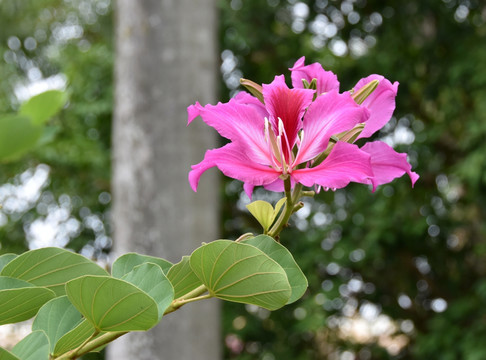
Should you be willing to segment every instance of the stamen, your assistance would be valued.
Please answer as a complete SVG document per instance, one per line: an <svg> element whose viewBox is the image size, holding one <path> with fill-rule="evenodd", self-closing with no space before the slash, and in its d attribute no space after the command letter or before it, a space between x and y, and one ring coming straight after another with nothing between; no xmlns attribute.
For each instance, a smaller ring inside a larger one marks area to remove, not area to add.
<svg viewBox="0 0 486 360"><path fill-rule="evenodd" d="M266 142L268 143L269 141L269 121L267 117L265 117L264 120L264 137Z"/></svg>
<svg viewBox="0 0 486 360"><path fill-rule="evenodd" d="M277 144L281 160L282 167L282 171L285 176L287 173L287 166L285 161L285 157L283 153L282 142L282 135L278 135L280 136L277 136Z"/></svg>
<svg viewBox="0 0 486 360"><path fill-rule="evenodd" d="M291 168L295 168L298 164L299 166L300 156L300 148L304 138L304 131L303 128L300 132L298 137L297 138L297 145L298 149L291 165Z"/></svg>
<svg viewBox="0 0 486 360"><path fill-rule="evenodd" d="M281 171L282 170L279 157L280 156L277 144L276 137L273 130L271 128L268 120L265 116L265 141L267 142L268 148L268 152L269 152L272 165L271 166L275 169L279 171Z"/></svg>
<svg viewBox="0 0 486 360"><path fill-rule="evenodd" d="M282 155L282 159L283 159L282 163L285 163L285 159L287 159L289 163L291 163L293 159L292 149L291 149L285 129L282 119L279 116L278 121L279 134L280 142L280 151ZM285 143L287 147L287 151L286 158L283 154L283 144L281 143L282 139L282 136L285 141Z"/></svg>

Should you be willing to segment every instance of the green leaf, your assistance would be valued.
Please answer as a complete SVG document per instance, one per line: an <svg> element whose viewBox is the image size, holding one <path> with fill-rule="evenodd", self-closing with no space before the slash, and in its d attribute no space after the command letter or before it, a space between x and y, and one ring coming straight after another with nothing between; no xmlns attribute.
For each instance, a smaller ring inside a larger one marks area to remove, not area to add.
<svg viewBox="0 0 486 360"><path fill-rule="evenodd" d="M12 354L12 353L1 347L0 348L0 360L20 360L19 358Z"/></svg>
<svg viewBox="0 0 486 360"><path fill-rule="evenodd" d="M61 110L66 103L68 98L66 92L55 90L50 90L32 97L21 105L18 114L30 117L34 125L42 125L48 121L51 117Z"/></svg>
<svg viewBox="0 0 486 360"><path fill-rule="evenodd" d="M292 303L302 297L308 286L307 280L304 274L294 259L291 253L282 245L276 242L272 237L265 235L259 235L259 236L242 241L242 243L248 244L256 247L262 251L278 263L285 271L292 290L292 293L287 303L288 304Z"/></svg>
<svg viewBox="0 0 486 360"><path fill-rule="evenodd" d="M51 300L42 306L33 322L32 330L40 330L44 331L48 338L50 343L50 353L53 353L55 347L58 340L64 335L76 327L82 320L82 315L71 303L65 295Z"/></svg>
<svg viewBox="0 0 486 360"><path fill-rule="evenodd" d="M2 270L4 266L16 257L18 256L16 254L8 253L0 256L0 271Z"/></svg>
<svg viewBox="0 0 486 360"><path fill-rule="evenodd" d="M84 342L91 337L96 330L92 323L85 319L73 329L64 335L58 340L56 344L53 352L54 356L58 356L76 348L80 346ZM106 333L101 331L98 335L93 338L94 339ZM93 351L99 351L102 347L99 348Z"/></svg>
<svg viewBox="0 0 486 360"><path fill-rule="evenodd" d="M275 206L274 218L274 220L280 211L282 207L286 202L286 197L285 197L283 198L282 198L277 202Z"/></svg>
<svg viewBox="0 0 486 360"><path fill-rule="evenodd" d="M65 294L64 286L67 281L85 275L107 275L106 271L93 262L80 255L60 248L49 247L26 252L9 262L0 273L0 275L7 276L27 281L35 285L46 287L54 291L58 297Z"/></svg>
<svg viewBox="0 0 486 360"><path fill-rule="evenodd" d="M274 210L273 206L269 203L262 200L258 200L251 203L246 206L249 211L262 226L265 232L269 229L273 222L274 218Z"/></svg>
<svg viewBox="0 0 486 360"><path fill-rule="evenodd" d="M49 341L47 337L43 331L34 331L23 339L18 343L14 346L11 352L15 355L22 360L49 360Z"/></svg>
<svg viewBox="0 0 486 360"><path fill-rule="evenodd" d="M54 291L41 287L37 287L25 281L13 278L2 276L0 276L0 325L11 323L14 323L26 320L34 316L44 303L55 297Z"/></svg>
<svg viewBox="0 0 486 360"><path fill-rule="evenodd" d="M284 270L280 265L259 249L253 246L226 240L218 240L202 246L194 251L190 258L191 268L209 290L210 294L224 300L257 305L270 310L278 309L287 303L291 295L291 288Z"/></svg>
<svg viewBox="0 0 486 360"><path fill-rule="evenodd" d="M281 208L286 201L286 198L281 198L277 203L274 210L272 205L265 201L261 200L257 200L251 203L246 206L249 211L262 226L265 233L270 228L279 212Z"/></svg>
<svg viewBox="0 0 486 360"><path fill-rule="evenodd" d="M189 256L184 256L180 262L172 266L168 272L167 277L171 282L175 292L174 298L178 298L186 294L195 289L202 284L201 280L195 274L190 266Z"/></svg>
<svg viewBox="0 0 486 360"><path fill-rule="evenodd" d="M122 279L134 285L148 294L156 301L158 309L158 321L162 318L166 309L171 303L174 298L174 289L171 283L164 274L160 266L152 263L144 263L144 264L134 267L132 271L124 276Z"/></svg>
<svg viewBox="0 0 486 360"><path fill-rule="evenodd" d="M8 115L0 116L0 161L7 161L14 160L35 146L42 133L42 127L32 124L30 118L22 115L12 114Z"/></svg>
<svg viewBox="0 0 486 360"><path fill-rule="evenodd" d="M134 331L147 330L154 326L158 321L158 310L156 301L146 293L135 286L125 281L107 276L83 276L66 283L66 292L69 299L73 304L94 326L98 331Z"/></svg>
<svg viewBox="0 0 486 360"><path fill-rule="evenodd" d="M134 267L140 265L144 263L153 263L160 266L165 275L173 264L164 259L156 257L134 253L128 253L123 255L116 259L112 266L112 276L116 278L121 278L125 275L132 271Z"/></svg>

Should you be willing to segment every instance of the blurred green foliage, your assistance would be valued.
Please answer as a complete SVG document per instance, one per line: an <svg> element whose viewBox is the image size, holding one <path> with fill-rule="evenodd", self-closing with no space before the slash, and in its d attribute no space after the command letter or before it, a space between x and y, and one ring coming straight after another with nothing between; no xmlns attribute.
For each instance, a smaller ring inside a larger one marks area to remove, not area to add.
<svg viewBox="0 0 486 360"><path fill-rule="evenodd" d="M332 193L321 193L297 214L293 226L282 235L282 241L293 253L309 279L309 289L304 299L273 314L225 303L226 355L234 359L486 359L486 346L482 340L486 335L486 313L482 304L485 295L486 195L486 69L483 65L486 61L486 7L479 1L362 1L325 1L234 0L221 2L222 69L226 86L232 91L236 90L234 79L240 76L259 82L270 82L276 74L289 74L287 69L303 54L307 63L318 62L339 76L342 91L349 89L361 78L373 73L385 75L390 81L400 81L395 118L376 136L394 144L398 151L407 152L414 169L421 177L412 190L408 178L404 177L373 192L360 184ZM258 231L258 226L243 213L235 219L247 201L234 182L226 184L225 229L227 235L234 236L242 229ZM233 201L239 201L239 209L232 208Z"/></svg>
<svg viewBox="0 0 486 360"><path fill-rule="evenodd" d="M112 75L113 59L111 6L109 1L8 0L0 2L0 56L0 72L2 76L0 83L0 109L4 112L15 112L22 101L38 92L51 88L68 89L70 96L69 102L62 112L49 121L48 127L54 130L51 135L55 141L48 143L23 157L22 161L1 165L0 173L0 200L4 206L0 213L0 254L8 251L19 252L31 247L45 246L47 240L51 245L68 246L89 256L100 257L110 246L108 215L110 196L110 146L113 80Z"/></svg>
<svg viewBox="0 0 486 360"><path fill-rule="evenodd" d="M373 193L363 185L353 185L333 193L322 192L306 204L282 238L309 279L309 288L304 298L274 313L249 306L225 304L224 322L226 358L242 360L265 359L486 359L486 312L482 305L486 298L486 222L486 141L486 7L477 0L410 1L346 0L220 0L220 38L223 99L238 90L240 76L267 84L277 74L287 74L296 59L305 54L307 63L318 61L338 75L342 91L349 89L362 77L375 72L400 83L395 116L377 136L395 144L396 150L408 153L414 170L422 176L412 190L408 178L400 178ZM50 234L48 224L57 224L59 231L50 238L86 254L99 257L109 248L110 123L112 108L113 33L110 1L98 0L5 0L0 3L0 112L16 112L29 84L46 78L69 89L71 102L48 125L56 127L55 140L16 163L0 166L0 199L5 207L0 212L0 252L20 252L29 245L24 239L37 240L33 233ZM224 188L223 221L225 237L235 237L248 230L260 231L243 207L247 202L240 184L228 181ZM31 178L46 178L37 197L23 198ZM263 192L256 191L255 198L264 198Z"/></svg>

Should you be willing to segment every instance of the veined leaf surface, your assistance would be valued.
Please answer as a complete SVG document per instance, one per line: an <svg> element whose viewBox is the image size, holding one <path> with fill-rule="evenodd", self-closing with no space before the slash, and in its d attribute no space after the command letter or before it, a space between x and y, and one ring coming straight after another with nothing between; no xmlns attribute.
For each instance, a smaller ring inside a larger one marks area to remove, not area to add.
<svg viewBox="0 0 486 360"><path fill-rule="evenodd" d="M0 271L2 270L5 265L16 257L18 256L16 254L8 253L0 256Z"/></svg>
<svg viewBox="0 0 486 360"><path fill-rule="evenodd" d="M138 287L152 297L157 302L159 322L167 308L171 303L174 298L174 290L172 285L158 265L151 263L144 263L133 268L133 270L124 276L122 279Z"/></svg>
<svg viewBox="0 0 486 360"><path fill-rule="evenodd" d="M12 353L1 347L0 348L0 360L20 360L19 358L12 354Z"/></svg>
<svg viewBox="0 0 486 360"><path fill-rule="evenodd" d="M65 334L58 340L56 344L53 353L55 357L59 355L75 349L92 336L95 331L95 328L91 322L85 319L83 321L70 331ZM106 333L104 332L100 332L94 339ZM98 351L101 349L97 349L94 351Z"/></svg>
<svg viewBox="0 0 486 360"><path fill-rule="evenodd" d="M288 304L292 303L302 297L308 286L307 279L289 251L282 245L276 242L272 237L265 235L260 235L253 238L243 240L242 243L252 245L260 249L278 263L286 272L292 291Z"/></svg>
<svg viewBox="0 0 486 360"><path fill-rule="evenodd" d="M66 285L66 292L69 299L73 304L94 326L98 331L142 331L147 330L154 326L158 321L158 309L156 301L146 293L135 286L125 281L107 276L84 276L67 282Z"/></svg>
<svg viewBox="0 0 486 360"><path fill-rule="evenodd" d="M178 298L186 294L195 289L202 284L201 280L195 274L190 266L189 256L184 256L180 262L172 266L168 272L167 277L173 285L175 293L174 297Z"/></svg>
<svg viewBox="0 0 486 360"><path fill-rule="evenodd" d="M74 307L66 296L62 296L51 300L41 307L31 327L33 331L40 330L44 331L48 338L50 343L49 353L53 353L57 342L60 338L73 329L82 321L82 314Z"/></svg>
<svg viewBox="0 0 486 360"><path fill-rule="evenodd" d="M270 310L275 310L285 305L291 296L291 288L285 271L280 265L263 252L254 246L227 240L218 240L204 245L192 252L190 260L191 267L212 295L224 300L257 305Z"/></svg>
<svg viewBox="0 0 486 360"><path fill-rule="evenodd" d="M21 360L49 360L49 341L47 337L43 331L34 331L28 335L18 343L14 346L11 352Z"/></svg>
<svg viewBox="0 0 486 360"><path fill-rule="evenodd" d="M26 320L34 316L43 304L55 297L54 292L46 288L41 287L37 287L32 284L22 280L3 276L0 276L0 325L11 323L14 323Z"/></svg>
<svg viewBox="0 0 486 360"><path fill-rule="evenodd" d="M67 281L85 275L107 275L106 271L96 264L83 256L61 248L47 247L26 252L12 260L1 270L0 275L12 277L29 282L37 286L42 286L53 290L57 296L65 295L65 291L64 286Z"/></svg>
<svg viewBox="0 0 486 360"><path fill-rule="evenodd" d="M165 275L173 264L164 259L156 257L134 253L126 253L115 260L112 266L112 276L116 278L121 278L125 275L132 271L134 267L146 263L153 263L159 265L164 273Z"/></svg>

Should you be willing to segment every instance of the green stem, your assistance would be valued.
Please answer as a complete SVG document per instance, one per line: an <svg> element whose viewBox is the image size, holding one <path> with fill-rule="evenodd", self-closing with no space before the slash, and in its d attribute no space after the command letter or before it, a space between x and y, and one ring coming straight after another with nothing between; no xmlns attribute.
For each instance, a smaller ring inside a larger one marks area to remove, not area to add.
<svg viewBox="0 0 486 360"><path fill-rule="evenodd" d="M173 300L169 307L165 310L164 315L168 314L177 310L186 303L212 297L212 295L208 294L205 296L201 296L208 290L205 285L200 285L200 286L181 297Z"/></svg>
<svg viewBox="0 0 486 360"><path fill-rule="evenodd" d="M95 329L92 335L85 340L82 344L72 351L71 357L72 356L74 357L72 358L77 358L79 355L80 349L81 349L88 343L96 337L100 332L99 330Z"/></svg>
<svg viewBox="0 0 486 360"><path fill-rule="evenodd" d="M285 190L285 194L287 199L284 211L282 212L277 220L268 232L267 235L268 235L278 240L279 235L282 230L288 223L290 216L296 211L302 207L300 204L297 208L296 206L301 196L302 190L302 184L296 184L292 193L291 188L291 181L289 176L284 182Z"/></svg>
<svg viewBox="0 0 486 360"><path fill-rule="evenodd" d="M76 359L81 356L113 341L119 337L127 333L128 332L108 332L86 343L77 349L73 350L55 358L57 360L71 360Z"/></svg>

